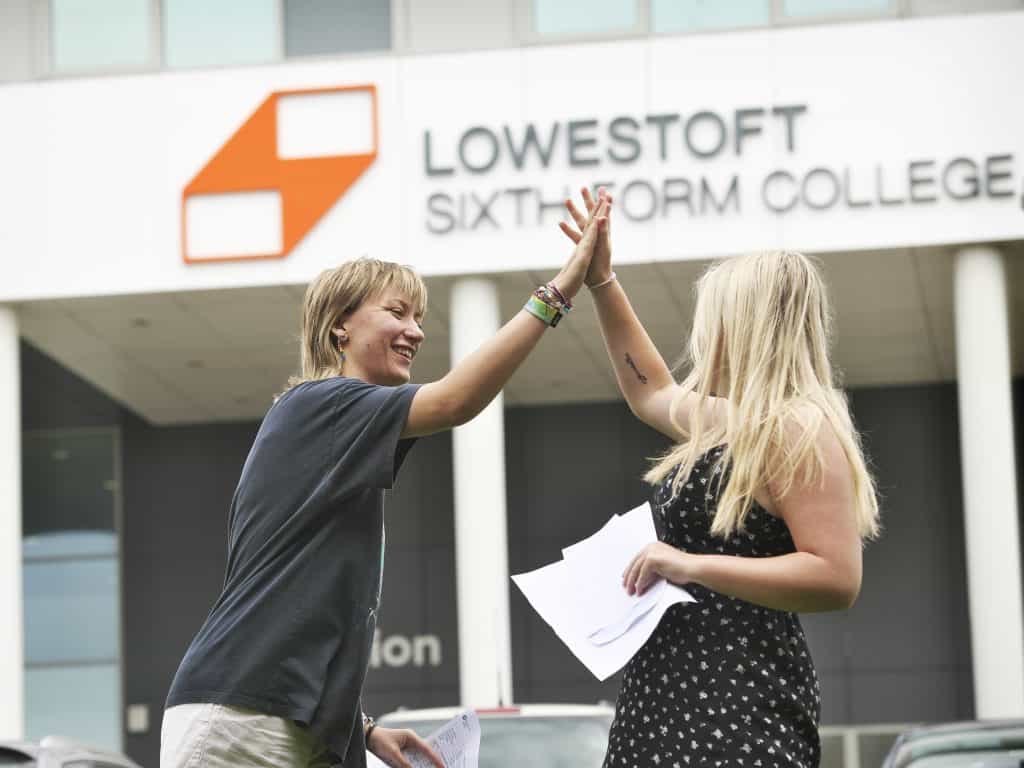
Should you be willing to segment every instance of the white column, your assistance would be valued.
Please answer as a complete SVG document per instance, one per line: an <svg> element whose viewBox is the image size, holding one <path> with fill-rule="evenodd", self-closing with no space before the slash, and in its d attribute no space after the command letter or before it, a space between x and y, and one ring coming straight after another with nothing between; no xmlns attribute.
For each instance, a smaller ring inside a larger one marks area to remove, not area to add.
<svg viewBox="0 0 1024 768"><path fill-rule="evenodd" d="M17 319L13 309L0 305L0 611L3 627L0 634L0 740L23 738L24 724L22 568L21 491L21 426L19 356L19 340Z"/></svg>
<svg viewBox="0 0 1024 768"><path fill-rule="evenodd" d="M453 432L453 465L456 537L456 569L461 702L463 706L491 707L510 704L512 699L509 605L509 580L507 550L503 398L501 393L479 416ZM451 358L453 366L491 337L501 327L497 287L489 280L468 278L456 281L451 294L450 320Z"/></svg>
<svg viewBox="0 0 1024 768"><path fill-rule="evenodd" d="M1012 408L1005 267L1002 254L991 246L968 246L957 253L955 267L955 300L957 367L968 585L976 718L1021 717L1024 713L1024 638Z"/></svg>

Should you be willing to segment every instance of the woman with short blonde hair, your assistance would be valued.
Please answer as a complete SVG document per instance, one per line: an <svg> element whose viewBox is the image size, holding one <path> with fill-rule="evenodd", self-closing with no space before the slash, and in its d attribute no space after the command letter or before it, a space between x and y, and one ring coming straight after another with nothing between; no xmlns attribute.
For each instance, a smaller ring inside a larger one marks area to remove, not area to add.
<svg viewBox="0 0 1024 768"><path fill-rule="evenodd" d="M624 590L641 594L660 578L686 586L699 602L671 607L649 640L626 667L606 756L605 766L693 765L816 766L819 762L820 691L797 612L843 610L855 602L862 580L862 542L879 531L875 488L843 393L836 384L829 356L831 319L826 287L813 260L792 251L771 251L724 259L710 266L698 282L685 379L678 384L638 319L611 266L609 227L602 229L587 278L617 382L634 415L672 440L674 445L653 463L645 478L653 485L652 508L659 541L639 551L623 574ZM587 226L589 214L612 201L602 190L596 202L584 189L585 215L568 200L568 209L579 228ZM561 228L575 242L581 235L569 223Z"/></svg>

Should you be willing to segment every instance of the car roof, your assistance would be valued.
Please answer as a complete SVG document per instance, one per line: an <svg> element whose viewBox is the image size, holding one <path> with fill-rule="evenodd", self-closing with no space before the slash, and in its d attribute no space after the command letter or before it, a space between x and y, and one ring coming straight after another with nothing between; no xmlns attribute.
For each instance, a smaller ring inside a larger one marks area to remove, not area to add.
<svg viewBox="0 0 1024 768"><path fill-rule="evenodd" d="M614 715L614 710L609 704L582 705L578 704L521 704L508 707L486 708L476 708L475 711L480 719L520 717L543 717L547 718L568 717L609 716ZM384 714L378 719L383 722L397 720L408 722L437 720L446 721L465 711L465 707L453 707L447 707L416 709L400 709Z"/></svg>
<svg viewBox="0 0 1024 768"><path fill-rule="evenodd" d="M105 763L130 767L138 765L128 758L121 754L59 736L46 736L38 743L19 741L0 741L0 750L8 750L22 753L34 760L38 759L45 754L52 754L60 757L62 761L71 758L78 758L94 760Z"/></svg>
<svg viewBox="0 0 1024 768"><path fill-rule="evenodd" d="M1001 745L997 740L1003 736L1012 737L1006 743L1007 750L1024 739L1024 719L986 721L967 721L919 727L906 732L900 736L885 762L886 768L900 768L927 754L936 754L973 751L980 749L991 749Z"/></svg>
<svg viewBox="0 0 1024 768"><path fill-rule="evenodd" d="M0 750L7 751L20 752L31 758L35 759L40 751L38 746L30 742L7 740L0 740Z"/></svg>

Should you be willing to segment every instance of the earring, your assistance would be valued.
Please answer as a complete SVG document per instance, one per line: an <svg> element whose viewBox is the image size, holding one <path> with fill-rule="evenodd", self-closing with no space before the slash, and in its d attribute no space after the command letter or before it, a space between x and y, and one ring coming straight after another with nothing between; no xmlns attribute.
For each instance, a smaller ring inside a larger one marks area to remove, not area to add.
<svg viewBox="0 0 1024 768"><path fill-rule="evenodd" d="M346 357L344 350L342 346L341 340L339 338L338 348L339 364L344 365Z"/></svg>

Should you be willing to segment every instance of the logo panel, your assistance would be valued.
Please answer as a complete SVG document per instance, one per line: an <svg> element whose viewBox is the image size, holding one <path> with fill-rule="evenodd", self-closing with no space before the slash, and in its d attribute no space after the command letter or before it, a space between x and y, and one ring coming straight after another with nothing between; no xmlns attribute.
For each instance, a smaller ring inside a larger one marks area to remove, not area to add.
<svg viewBox="0 0 1024 768"><path fill-rule="evenodd" d="M189 264L255 259L284 258L375 161L378 151L377 96L375 85L352 86L272 92L183 190L181 206L182 259Z"/></svg>

